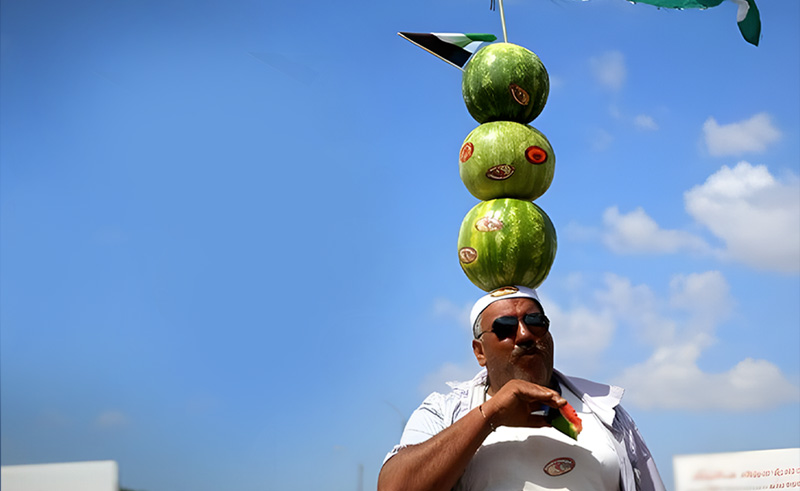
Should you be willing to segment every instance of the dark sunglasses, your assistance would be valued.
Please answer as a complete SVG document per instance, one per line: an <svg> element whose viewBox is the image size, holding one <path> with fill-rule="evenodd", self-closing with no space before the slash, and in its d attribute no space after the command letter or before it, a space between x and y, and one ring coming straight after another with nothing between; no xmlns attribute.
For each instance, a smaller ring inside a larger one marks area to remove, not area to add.
<svg viewBox="0 0 800 491"><path fill-rule="evenodd" d="M501 316L494 320L491 331L481 331L481 336L487 332L492 332L497 336L500 341L516 335L519 321L518 317L512 316ZM526 313L522 319L523 322L528 329L544 329L546 332L549 328L550 322L544 313Z"/></svg>

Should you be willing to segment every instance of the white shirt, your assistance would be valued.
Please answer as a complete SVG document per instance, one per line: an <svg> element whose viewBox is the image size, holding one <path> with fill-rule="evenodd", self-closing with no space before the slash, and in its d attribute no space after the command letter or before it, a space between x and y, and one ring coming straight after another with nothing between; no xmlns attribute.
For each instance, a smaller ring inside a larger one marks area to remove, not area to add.
<svg viewBox="0 0 800 491"><path fill-rule="evenodd" d="M566 398L580 412L585 426L590 418L584 415L590 413L594 421L598 421L616 450L619 491L666 491L651 455L634 422L619 403L624 391L618 387L599 384L583 379L568 377L556 372L562 388L570 391L571 396ZM406 446L422 443L454 423L483 401L487 375L484 367L471 381L451 385L453 392L446 394L434 393L428 396L419 408L410 416L400 441L386 456L384 463ZM574 488L583 491L605 488L591 486ZM606 457L598 454L598 462L607 462ZM573 403L575 394L579 395L580 403ZM523 486L514 489L529 490ZM552 466L560 465L558 460ZM476 399L479 392L481 400Z"/></svg>
<svg viewBox="0 0 800 491"><path fill-rule="evenodd" d="M562 395L576 410L583 423L583 429L576 441L552 427L542 428L529 428L499 427L487 437L468 465L455 487L454 491L539 491L570 490L617 491L619 487L619 466L616 451L608 433L600 422L574 393L562 386ZM473 398L481 396L477 390ZM473 401L473 406L483 401Z"/></svg>

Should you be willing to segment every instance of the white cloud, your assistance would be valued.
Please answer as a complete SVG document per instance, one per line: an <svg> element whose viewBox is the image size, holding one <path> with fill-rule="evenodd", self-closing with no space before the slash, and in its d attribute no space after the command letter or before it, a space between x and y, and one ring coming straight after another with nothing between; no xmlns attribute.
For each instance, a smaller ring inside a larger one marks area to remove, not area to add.
<svg viewBox="0 0 800 491"><path fill-rule="evenodd" d="M598 152L603 151L609 148L611 144L614 140L614 138L610 133L605 130L601 129L595 129L590 137L590 146L592 150Z"/></svg>
<svg viewBox="0 0 800 491"><path fill-rule="evenodd" d="M634 119L634 124L637 128L645 130L650 130L652 131L660 129L658 125L655 121L653 117L643 114L639 114Z"/></svg>
<svg viewBox="0 0 800 491"><path fill-rule="evenodd" d="M644 284L634 285L630 279L610 273L605 275L603 288L595 290L591 296L596 306L593 310L607 310L616 322L623 323L636 329L648 343L654 346L669 345L676 339L684 339L688 336L696 343L702 342L702 348L711 344L716 327L727 318L734 305L727 282L719 271L707 271L707 272L673 276L669 284L669 298L663 298L655 293L649 286Z"/></svg>
<svg viewBox="0 0 800 491"><path fill-rule="evenodd" d="M583 288L587 281L584 275L580 272L571 272L562 276L560 279L563 285L564 285L570 290L577 290Z"/></svg>
<svg viewBox="0 0 800 491"><path fill-rule="evenodd" d="M565 85L563 78L549 73L549 86L551 91L558 90L564 87Z"/></svg>
<svg viewBox="0 0 800 491"><path fill-rule="evenodd" d="M626 123L631 123L636 128L641 130L652 131L658 130L660 128L652 116L645 114L640 114L634 117L624 113L617 104L610 104L608 112L613 119L622 121Z"/></svg>
<svg viewBox="0 0 800 491"><path fill-rule="evenodd" d="M451 390L447 384L449 382L461 382L471 380L481 369L476 359L471 360L473 361L462 364L450 363L445 363L439 367L436 371L425 376L419 388L421 394L427 395L433 392L447 393Z"/></svg>
<svg viewBox="0 0 800 491"><path fill-rule="evenodd" d="M599 241L602 237L602 232L596 227L585 226L575 221L571 221L566 224L562 233L565 238L574 241Z"/></svg>
<svg viewBox="0 0 800 491"><path fill-rule="evenodd" d="M670 282L670 306L680 311L688 312L694 321L691 330L695 332L709 332L719 323L728 318L733 306L733 301L730 295L730 289L721 272L717 271L710 271L703 273L695 273L687 275L675 275Z"/></svg>
<svg viewBox="0 0 800 491"><path fill-rule="evenodd" d="M605 227L602 237L603 243L613 251L621 254L638 253L675 253L680 251L699 252L708 252L711 248L701 239L685 231L661 229L658 225L641 207L627 214L621 214L616 206L604 210L603 221Z"/></svg>
<svg viewBox="0 0 800 491"><path fill-rule="evenodd" d="M592 72L596 79L603 87L615 90L619 90L623 87L626 77L626 69L624 57L622 53L618 51L609 51L590 59L590 65Z"/></svg>
<svg viewBox="0 0 800 491"><path fill-rule="evenodd" d="M592 296L598 306L609 310L618 323L623 323L635 327L637 334L654 344L664 342L672 338L676 329L676 324L672 319L666 318L658 314L663 308L655 294L645 285L633 285L629 279L610 273L604 277L605 287L594 292Z"/></svg>
<svg viewBox="0 0 800 491"><path fill-rule="evenodd" d="M99 414L95 420L95 426L99 428L106 429L114 428L124 426L129 423L129 419L127 415L121 411L117 410L108 410Z"/></svg>
<svg viewBox="0 0 800 491"><path fill-rule="evenodd" d="M557 367L568 372L589 367L606 354L616 336L627 336L634 331L650 353L643 362L622 369L612 382L626 388L625 404L644 408L716 410L727 411L768 409L789 402L800 402L800 390L770 361L746 357L727 370L716 373L704 372L699 363L705 351L716 342L716 332L731 315L735 306L727 280L718 270L674 276L669 283L669 295L657 294L646 284L633 284L630 279L613 274L605 275L602 285L591 290L582 274L567 279L563 284L582 300L566 308L545 295L542 299L545 310L551 319L555 342ZM480 369L474 359L463 364L446 363L424 378L420 386L421 392L426 395L432 392L450 392L445 382L470 380Z"/></svg>
<svg viewBox="0 0 800 491"><path fill-rule="evenodd" d="M557 303L543 297L546 313L553 326L558 326L556 350L563 354L563 358L573 361L596 357L608 347L616 328L615 320L610 312L591 309L585 306L579 306L570 310L563 310Z"/></svg>
<svg viewBox="0 0 800 491"><path fill-rule="evenodd" d="M780 139L781 133L772 123L769 115L765 113L759 113L747 120L720 126L713 117L709 117L703 125L703 130L706 145L710 154L714 156L724 156L728 155L737 156L747 152L764 152L769 144Z"/></svg>
<svg viewBox="0 0 800 491"><path fill-rule="evenodd" d="M617 314L627 322L652 328L660 324L671 328L662 330L659 336L649 336L655 349L645 362L626 368L614 382L626 388L626 402L644 408L679 409L749 410L763 409L800 400L800 389L792 384L777 366L765 360L746 358L727 371L720 373L705 373L697 364L704 350L714 343L716 329L729 315L734 302L730 296L728 283L717 270L689 275L677 275L670 283L670 299L663 305L659 304L650 288L644 285L633 287L626 279L615 277L611 278L616 287L610 297L625 300L616 302ZM676 323L682 312L688 313L688 317Z"/></svg>
<svg viewBox="0 0 800 491"><path fill-rule="evenodd" d="M438 317L443 317L454 321L460 326L471 332L471 327L469 323L469 314L473 304L457 305L448 299L444 298L436 298L434 301L433 310L433 314Z"/></svg>
<svg viewBox="0 0 800 491"><path fill-rule="evenodd" d="M601 229L570 222L565 229L565 237L571 240L599 240L611 250L619 254L662 254L687 253L707 255L744 264L757 269L789 273L800 272L800 180L796 175L788 174L782 179L775 178L764 165L756 166L743 161L732 168L724 166L703 183L684 193L685 209L694 220L722 242L722 246L713 247L700 236L683 230L664 229L640 207L628 213L621 213L617 206L608 207L603 213Z"/></svg>
<svg viewBox="0 0 800 491"><path fill-rule="evenodd" d="M756 268L786 272L800 272L800 180L795 176L790 176L782 182L774 178L765 166L754 166L746 162L740 162L734 169L725 166L708 178L704 184L695 187L685 193L684 198L687 211L695 220L705 226L726 244L725 256Z"/></svg>
<svg viewBox="0 0 800 491"><path fill-rule="evenodd" d="M626 388L626 401L643 408L714 410L760 410L800 400L800 390L790 382L777 366L765 360L746 358L724 373L703 373L696 363L701 351L692 343L658 348L649 361L627 368L615 382Z"/></svg>
<svg viewBox="0 0 800 491"><path fill-rule="evenodd" d="M447 382L458 382L470 380L481 370L476 360L473 358L462 364L448 362L442 365L435 371L425 376L420 384L419 389L421 394L427 395L433 392L446 393L450 391ZM448 319L456 323L470 334L467 339L472 339L472 331L469 322L469 314L473 303L458 305L447 298L435 298L433 305L433 315L440 318Z"/></svg>
<svg viewBox="0 0 800 491"><path fill-rule="evenodd" d="M571 291L582 292L577 295L581 300L566 308L540 292L545 310L551 321L559 366L563 369L576 370L580 371L590 367L610 345L618 328L622 324L634 325L638 333L653 343L672 338L675 328L674 322L656 315L659 303L656 297L649 288L643 285L633 285L628 279L612 274L606 274L601 287L588 294L584 293L586 282L585 278L570 279L565 284Z"/></svg>

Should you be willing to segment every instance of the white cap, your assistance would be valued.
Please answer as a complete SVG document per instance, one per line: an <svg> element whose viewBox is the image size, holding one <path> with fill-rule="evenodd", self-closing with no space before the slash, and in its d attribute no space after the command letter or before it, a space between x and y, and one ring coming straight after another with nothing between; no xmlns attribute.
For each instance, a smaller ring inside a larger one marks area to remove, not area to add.
<svg viewBox="0 0 800 491"><path fill-rule="evenodd" d="M541 305L537 292L533 289L522 286L508 286L496 289L478 299L472 308L470 315L470 326L474 329L478 316L491 304L499 300L515 298L531 298Z"/></svg>

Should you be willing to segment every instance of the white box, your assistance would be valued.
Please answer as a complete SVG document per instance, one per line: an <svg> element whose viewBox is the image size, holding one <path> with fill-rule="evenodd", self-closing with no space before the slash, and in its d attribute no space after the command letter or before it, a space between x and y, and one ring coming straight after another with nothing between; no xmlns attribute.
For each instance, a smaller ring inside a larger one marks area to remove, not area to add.
<svg viewBox="0 0 800 491"><path fill-rule="evenodd" d="M741 491L785 489L800 491L800 448L724 453L673 456L673 463L675 483L675 491Z"/></svg>
<svg viewBox="0 0 800 491"><path fill-rule="evenodd" d="M118 474L118 464L114 461L91 461L87 462L4 466L0 467L0 488L4 491L119 491Z"/></svg>

